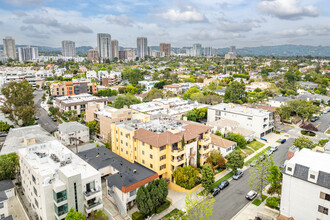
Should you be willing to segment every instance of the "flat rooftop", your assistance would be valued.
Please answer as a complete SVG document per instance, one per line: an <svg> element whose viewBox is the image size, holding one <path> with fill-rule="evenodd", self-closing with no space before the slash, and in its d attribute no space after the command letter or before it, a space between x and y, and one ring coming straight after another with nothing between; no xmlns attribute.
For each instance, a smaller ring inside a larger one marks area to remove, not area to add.
<svg viewBox="0 0 330 220"><path fill-rule="evenodd" d="M58 130L63 133L68 133L84 130L88 129L88 130L90 129L86 126L78 122L74 121L70 122L68 122L60 124L59 123Z"/></svg>
<svg viewBox="0 0 330 220"><path fill-rule="evenodd" d="M240 114L248 115L253 116L257 116L261 117L268 116L269 114L269 112L265 110L261 109L259 109L243 106L237 104L229 103L220 103L220 104L208 107L211 109L225 111Z"/></svg>
<svg viewBox="0 0 330 220"><path fill-rule="evenodd" d="M131 105L130 108L137 111L142 112L158 111L163 109L164 108L160 105L155 103L149 102L145 103L143 103Z"/></svg>
<svg viewBox="0 0 330 220"><path fill-rule="evenodd" d="M67 176L69 177L80 173L82 179L91 177L98 174L98 171L71 151L57 140L53 140L45 143L33 145L19 150L18 153L20 157L26 158L27 162L32 168L37 173L41 176L48 177L54 175L59 170Z"/></svg>
<svg viewBox="0 0 330 220"><path fill-rule="evenodd" d="M115 118L114 116L123 112L123 111L127 111L131 109L118 109L108 106L104 106L104 109L103 109L99 111L95 112L95 114L101 115L105 117L111 118Z"/></svg>
<svg viewBox="0 0 330 220"><path fill-rule="evenodd" d="M63 103L68 104L78 102L95 101L100 100L105 98L101 97L93 96L89 94L78 94L80 95L75 95L67 96L57 97L56 100L58 100L62 102Z"/></svg>

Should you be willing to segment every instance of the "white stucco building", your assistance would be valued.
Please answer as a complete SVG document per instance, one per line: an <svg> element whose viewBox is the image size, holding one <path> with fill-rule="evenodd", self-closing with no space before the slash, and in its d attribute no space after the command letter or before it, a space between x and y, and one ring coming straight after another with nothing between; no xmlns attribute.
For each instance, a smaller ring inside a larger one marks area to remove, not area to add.
<svg viewBox="0 0 330 220"><path fill-rule="evenodd" d="M60 140L63 145L67 146L74 145L78 145L84 143L88 143L90 138L89 133L89 128L86 126L80 123L73 121L71 122L63 123L58 126L58 130L55 134L56 138Z"/></svg>
<svg viewBox="0 0 330 220"><path fill-rule="evenodd" d="M35 142L34 138L24 141L28 143L26 147L18 150L21 178L23 191L32 207L35 216L41 219L64 219L67 213L72 207L88 216L93 211L103 209L101 181L101 174L91 166L56 140L40 143Z"/></svg>
<svg viewBox="0 0 330 220"><path fill-rule="evenodd" d="M292 217L295 219L303 219L326 220L330 219L329 213L330 205L330 168L329 164L330 158L329 154L314 152L308 149L303 149L298 152L288 161L283 171L282 192L281 199L280 214L286 217Z"/></svg>
<svg viewBox="0 0 330 220"><path fill-rule="evenodd" d="M208 109L208 117L207 121L210 122L216 121L223 118L235 121L239 123L240 127L250 130L255 132L256 137L262 137L271 132L274 128L274 113L261 109L253 108L230 103L222 103L217 105L211 106Z"/></svg>

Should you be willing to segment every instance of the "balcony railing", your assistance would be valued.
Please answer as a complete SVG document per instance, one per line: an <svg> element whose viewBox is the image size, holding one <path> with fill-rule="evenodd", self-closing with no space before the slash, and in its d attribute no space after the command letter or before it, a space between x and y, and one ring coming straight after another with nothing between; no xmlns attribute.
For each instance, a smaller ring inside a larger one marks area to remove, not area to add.
<svg viewBox="0 0 330 220"><path fill-rule="evenodd" d="M88 197L101 191L101 189L102 188L98 187L94 189L92 189L89 191L85 191L84 194L87 198Z"/></svg>
<svg viewBox="0 0 330 220"><path fill-rule="evenodd" d="M88 210L90 210L95 207L102 204L102 202L98 202L100 201L97 202L90 205L85 205L85 208Z"/></svg>

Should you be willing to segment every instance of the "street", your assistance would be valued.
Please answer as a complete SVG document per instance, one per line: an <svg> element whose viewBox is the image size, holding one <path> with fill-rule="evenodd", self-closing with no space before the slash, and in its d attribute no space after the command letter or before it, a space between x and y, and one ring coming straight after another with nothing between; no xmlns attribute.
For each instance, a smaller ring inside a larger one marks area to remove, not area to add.
<svg viewBox="0 0 330 220"><path fill-rule="evenodd" d="M319 117L321 118L315 122L312 123L313 125L317 127L319 132L323 133L329 128L330 124L330 112L326 114L323 114Z"/></svg>
<svg viewBox="0 0 330 220"><path fill-rule="evenodd" d="M42 91L35 91L34 94L35 94L34 101L37 107L36 112L36 116L40 119L36 121L40 124L42 128L49 132L52 132L58 129L58 123L53 121L48 115L48 113L40 106L41 102L42 94L43 96L44 91L40 90Z"/></svg>
<svg viewBox="0 0 330 220"><path fill-rule="evenodd" d="M213 214L210 219L213 220L228 220L235 216L249 201L245 199L245 195L250 191L250 188L248 182L250 175L249 171L250 169L249 167L244 173L243 177L238 180L234 180L230 181L230 185L224 190L220 192L220 194L215 197L216 202L215 202L213 210ZM285 144L280 144L278 149L273 155L273 159L276 165L282 165L287 158L288 149L292 146L294 139L290 137Z"/></svg>

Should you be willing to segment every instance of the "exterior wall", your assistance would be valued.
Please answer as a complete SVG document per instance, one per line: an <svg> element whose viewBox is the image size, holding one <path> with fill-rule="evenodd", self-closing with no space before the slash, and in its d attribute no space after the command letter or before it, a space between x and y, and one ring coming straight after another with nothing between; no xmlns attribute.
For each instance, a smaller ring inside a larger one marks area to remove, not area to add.
<svg viewBox="0 0 330 220"><path fill-rule="evenodd" d="M226 157L226 156L232 152L236 147L238 145L233 145L228 148L224 148L219 146L213 145L213 149L216 150L220 151L222 156Z"/></svg>
<svg viewBox="0 0 330 220"><path fill-rule="evenodd" d="M280 213L287 217L292 217L295 219L319 219L321 220L330 219L329 215L326 215L318 211L318 206L320 205L326 208L330 209L330 201L325 200L320 198L320 192L330 194L330 189L325 188L309 182L284 174L283 174L281 202Z"/></svg>
<svg viewBox="0 0 330 220"><path fill-rule="evenodd" d="M0 202L0 205L2 202L3 206L4 207L0 208L0 219L3 214L5 218L6 217L9 215L8 206L8 202L7 204L8 200L7 200Z"/></svg>
<svg viewBox="0 0 330 220"><path fill-rule="evenodd" d="M78 139L84 143L88 143L90 138L89 135L89 129L87 128L76 132L64 133L58 132L58 137L63 145L67 146L71 145L75 145L76 143L76 141L74 139L70 139L70 137L73 137ZM78 145L80 144L78 140L77 143Z"/></svg>

